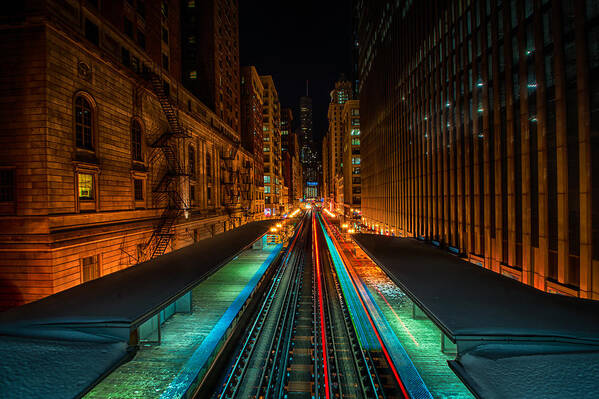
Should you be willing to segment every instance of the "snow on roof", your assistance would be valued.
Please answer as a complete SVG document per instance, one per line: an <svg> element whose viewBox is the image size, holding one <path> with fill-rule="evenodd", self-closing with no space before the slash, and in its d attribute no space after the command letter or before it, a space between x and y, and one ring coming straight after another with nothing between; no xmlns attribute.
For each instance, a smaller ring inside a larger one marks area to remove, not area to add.
<svg viewBox="0 0 599 399"><path fill-rule="evenodd" d="M450 361L450 366L466 385L481 398L567 398L588 399L597 398L599 383L599 352L578 352L566 347L536 344L519 345L485 344L467 352L454 361Z"/></svg>
<svg viewBox="0 0 599 399"><path fill-rule="evenodd" d="M546 293L465 261L455 256L414 239L360 234L353 237L364 250L398 285L457 345L458 357L448 365L479 398L596 398L599 391L599 302Z"/></svg>
<svg viewBox="0 0 599 399"><path fill-rule="evenodd" d="M371 257L400 287L452 339L468 336L508 336L549 337L578 340L599 345L599 302L546 293L465 261L453 255L414 239L367 234L361 234L354 237L356 241Z"/></svg>
<svg viewBox="0 0 599 399"><path fill-rule="evenodd" d="M78 397L126 358L130 331L196 285L220 267L228 262L268 231L272 220L251 223L143 263L55 294L38 301L0 313L0 397L5 398L55 398Z"/></svg>

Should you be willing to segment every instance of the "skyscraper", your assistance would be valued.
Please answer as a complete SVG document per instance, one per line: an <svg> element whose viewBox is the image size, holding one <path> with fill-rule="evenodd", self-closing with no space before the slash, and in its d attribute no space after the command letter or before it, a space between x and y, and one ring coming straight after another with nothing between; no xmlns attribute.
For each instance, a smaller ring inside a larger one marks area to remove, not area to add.
<svg viewBox="0 0 599 399"><path fill-rule="evenodd" d="M224 121L236 131L240 130L240 77L238 30L238 0L223 1L215 0L191 0L182 2L181 18L182 62L182 76L184 85L207 105Z"/></svg>
<svg viewBox="0 0 599 399"><path fill-rule="evenodd" d="M426 238L461 254L474 263L543 290L575 296L599 298L599 139L599 46L599 11L592 1L457 1L437 2L433 13L427 2L405 2L357 1L359 44L362 180L362 211L367 224L387 233Z"/></svg>
<svg viewBox="0 0 599 399"><path fill-rule="evenodd" d="M312 99L307 96L301 96L299 102L299 106L301 141L301 157L302 163L308 163L312 161L312 152L313 129L312 106Z"/></svg>

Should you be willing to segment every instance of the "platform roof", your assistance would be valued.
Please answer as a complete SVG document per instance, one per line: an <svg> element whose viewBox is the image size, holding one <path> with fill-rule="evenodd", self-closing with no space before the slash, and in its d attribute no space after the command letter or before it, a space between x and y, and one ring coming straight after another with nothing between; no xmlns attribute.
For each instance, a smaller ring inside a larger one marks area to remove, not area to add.
<svg viewBox="0 0 599 399"><path fill-rule="evenodd" d="M91 281L31 303L0 313L0 335L32 336L51 337L55 335L51 330L57 330L56 335L63 337L65 328L94 333L100 331L108 335L113 331L124 330L127 335L129 329L137 326L196 285L220 267L238 255L241 251L267 232L273 220L250 223L223 233L140 264Z"/></svg>
<svg viewBox="0 0 599 399"><path fill-rule="evenodd" d="M599 390L599 302L545 293L483 268L419 240L375 235L359 234L354 237L356 242L389 276L457 345L458 352L455 360L448 362L451 368L478 398L526 398L530 397L593 398Z"/></svg>
<svg viewBox="0 0 599 399"><path fill-rule="evenodd" d="M365 251L436 324L452 339L469 336L548 337L567 340L573 340L599 345L599 302L546 293L466 261L445 251L415 239L366 234L355 235L355 240Z"/></svg>

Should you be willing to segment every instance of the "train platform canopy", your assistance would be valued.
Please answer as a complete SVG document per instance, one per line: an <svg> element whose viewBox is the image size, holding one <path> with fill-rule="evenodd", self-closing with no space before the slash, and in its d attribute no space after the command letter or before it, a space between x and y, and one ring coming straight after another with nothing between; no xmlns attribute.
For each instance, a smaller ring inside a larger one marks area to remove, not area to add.
<svg viewBox="0 0 599 399"><path fill-rule="evenodd" d="M389 276L400 288L457 346L457 357L449 365L475 394L483 398L503 397L550 397L558 394L562 397L590 397L599 391L599 302L546 293L468 262L454 255L415 239L366 234L354 235L356 242Z"/></svg>
<svg viewBox="0 0 599 399"><path fill-rule="evenodd" d="M41 397L54 398L73 397L99 379L127 358L130 335L137 327L191 289L254 243L268 231L274 221L253 222L132 267L83 284L50 296L35 302L0 313L0 397ZM18 394L10 391L18 389Z"/></svg>

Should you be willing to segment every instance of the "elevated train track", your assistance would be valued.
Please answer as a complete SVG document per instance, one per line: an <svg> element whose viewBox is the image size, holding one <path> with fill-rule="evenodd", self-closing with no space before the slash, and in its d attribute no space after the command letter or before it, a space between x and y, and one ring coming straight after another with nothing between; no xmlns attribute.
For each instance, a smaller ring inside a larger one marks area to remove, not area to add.
<svg viewBox="0 0 599 399"><path fill-rule="evenodd" d="M410 398L389 355L357 287L331 247L332 243L319 214L310 211L300 220L284 255L275 267L272 280L267 288L253 320L246 326L238 345L231 353L231 360L223 378L212 397L221 399L234 398Z"/></svg>

